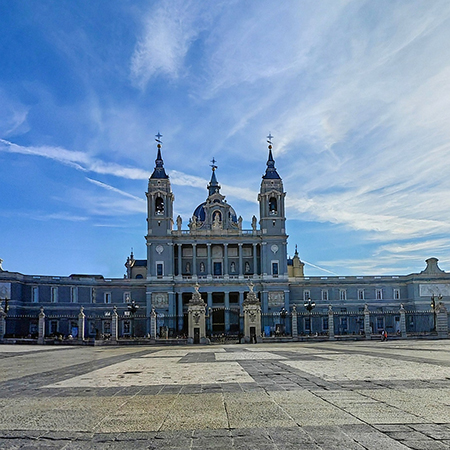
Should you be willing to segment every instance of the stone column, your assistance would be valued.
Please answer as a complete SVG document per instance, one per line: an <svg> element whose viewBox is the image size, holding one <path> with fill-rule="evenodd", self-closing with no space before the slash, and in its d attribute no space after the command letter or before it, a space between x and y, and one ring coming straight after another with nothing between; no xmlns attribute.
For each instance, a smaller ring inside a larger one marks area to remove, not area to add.
<svg viewBox="0 0 450 450"><path fill-rule="evenodd" d="M364 328L365 338L367 339L371 339L372 329L371 331L370 320L370 313L367 303L364 308Z"/></svg>
<svg viewBox="0 0 450 450"><path fill-rule="evenodd" d="M177 312L178 318L178 331L181 331L183 328L184 315L183 310L183 302L182 293L178 293L177 295L178 295L177 301L178 303L178 314Z"/></svg>
<svg viewBox="0 0 450 450"><path fill-rule="evenodd" d="M243 304L244 322L244 336L243 341L246 343L251 342L255 337L257 342L262 342L261 333L261 306L259 301L256 295L253 291L254 284L250 282L249 288L250 290L248 294L246 299Z"/></svg>
<svg viewBox="0 0 450 450"><path fill-rule="evenodd" d="M253 243L253 274L256 275L258 274L257 265L257 244L255 243Z"/></svg>
<svg viewBox="0 0 450 450"><path fill-rule="evenodd" d="M195 286L195 291L193 294L188 306L188 344L209 344L210 342L206 335L206 306L199 292L199 287L198 282Z"/></svg>
<svg viewBox="0 0 450 450"><path fill-rule="evenodd" d="M270 274L271 272L272 271L268 270L268 263L266 260L268 259L267 252L267 242L262 242L260 245L260 254L261 274L261 278L266 278L269 272Z"/></svg>
<svg viewBox="0 0 450 450"><path fill-rule="evenodd" d="M223 271L225 279L226 277L227 279L229 275L228 270L229 269L228 264L228 243L225 243L224 246L224 267Z"/></svg>
<svg viewBox="0 0 450 450"><path fill-rule="evenodd" d="M152 306L151 314L150 335L152 339L156 339L157 331L157 315L155 310Z"/></svg>
<svg viewBox="0 0 450 450"><path fill-rule="evenodd" d="M448 315L447 310L444 304L445 303L439 302L438 305L436 312L436 329L438 336L438 338L448 338Z"/></svg>
<svg viewBox="0 0 450 450"><path fill-rule="evenodd" d="M224 295L224 309L225 309L224 313L225 317L224 316L225 322L225 331L227 334L230 330L230 311L229 296L229 292L225 292Z"/></svg>
<svg viewBox="0 0 450 450"><path fill-rule="evenodd" d="M332 305L329 305L328 310L328 332L329 340L335 340L334 325L334 314L332 309Z"/></svg>
<svg viewBox="0 0 450 450"><path fill-rule="evenodd" d="M293 304L291 312L292 316L292 337L297 340L298 336L297 315L297 313L296 306L294 305Z"/></svg>
<svg viewBox="0 0 450 450"><path fill-rule="evenodd" d="M78 315L78 339L79 341L83 341L85 338L85 318L84 309L82 305L80 308L80 312Z"/></svg>
<svg viewBox="0 0 450 450"><path fill-rule="evenodd" d="M1 305L0 306L0 342L2 342L6 333L6 314ZM1 266L1 262L0 261L0 266Z"/></svg>
<svg viewBox="0 0 450 450"><path fill-rule="evenodd" d="M40 311L38 318L38 344L44 344L45 334L45 317L44 308L42 307L41 306Z"/></svg>
<svg viewBox="0 0 450 450"><path fill-rule="evenodd" d="M192 276L195 277L197 276L197 265L196 244L194 243L192 244L193 254L193 263L192 272Z"/></svg>
<svg viewBox="0 0 450 450"><path fill-rule="evenodd" d="M177 263L178 267L178 276L181 277L182 277L182 244L177 244L178 252L178 259Z"/></svg>
<svg viewBox="0 0 450 450"><path fill-rule="evenodd" d="M147 242L148 249L147 254L147 278L151 277L153 275L154 271L153 267L152 266L151 247L152 243L151 242Z"/></svg>
<svg viewBox="0 0 450 450"><path fill-rule="evenodd" d="M211 255L211 243L207 243L207 279L212 279L212 272Z"/></svg>
<svg viewBox="0 0 450 450"><path fill-rule="evenodd" d="M406 313L403 304L401 304L400 309L400 325L401 337L403 338L407 338L406 325Z"/></svg>
<svg viewBox="0 0 450 450"><path fill-rule="evenodd" d="M243 278L243 261L242 248L243 244L242 243L238 243L239 261L239 267L238 271L239 274L239 278Z"/></svg>
<svg viewBox="0 0 450 450"><path fill-rule="evenodd" d="M117 307L114 305L113 309L111 325L111 339L113 342L117 342L118 338L118 333L119 323L117 311Z"/></svg>

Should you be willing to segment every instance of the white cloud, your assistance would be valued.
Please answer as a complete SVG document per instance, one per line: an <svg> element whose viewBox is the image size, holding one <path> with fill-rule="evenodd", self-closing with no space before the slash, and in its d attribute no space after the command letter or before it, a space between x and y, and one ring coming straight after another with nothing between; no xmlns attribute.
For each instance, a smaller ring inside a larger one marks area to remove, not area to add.
<svg viewBox="0 0 450 450"><path fill-rule="evenodd" d="M144 207L146 203L143 198L137 197L124 191L114 187L108 184L86 177L87 180L92 183L104 189L118 194L122 196L127 197L136 201L141 202Z"/></svg>
<svg viewBox="0 0 450 450"><path fill-rule="evenodd" d="M127 167L114 163L108 163L92 157L87 153L68 150L60 147L42 146L36 147L32 146L28 147L18 145L0 138L0 151L23 154L33 156L38 156L51 159L85 172L94 172L100 174L107 174L135 180L146 179L150 176L150 172L137 168Z"/></svg>
<svg viewBox="0 0 450 450"><path fill-rule="evenodd" d="M186 55L192 43L204 29L205 14L199 3L190 1L169 0L160 3L156 8L152 7L146 16L143 34L137 43L131 59L131 74L134 81L143 89L153 76L161 74L175 79L183 72Z"/></svg>

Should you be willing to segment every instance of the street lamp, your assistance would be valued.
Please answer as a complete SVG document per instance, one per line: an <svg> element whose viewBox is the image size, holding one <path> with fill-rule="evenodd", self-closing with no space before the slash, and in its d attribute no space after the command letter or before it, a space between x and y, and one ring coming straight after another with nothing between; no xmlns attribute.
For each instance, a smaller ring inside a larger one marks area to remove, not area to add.
<svg viewBox="0 0 450 450"><path fill-rule="evenodd" d="M134 300L132 300L131 304L128 305L128 309L131 315L131 337L135 336L134 335L134 315L137 311L139 309L139 305L136 304Z"/></svg>
<svg viewBox="0 0 450 450"><path fill-rule="evenodd" d="M286 333L285 328L286 330L286 326L285 324L286 320L285 320L288 313L286 309L283 306L282 309L280 311L280 317L282 320L281 319L282 330L281 330L283 335Z"/></svg>
<svg viewBox="0 0 450 450"><path fill-rule="evenodd" d="M433 331L436 331L436 325L437 319L436 321L437 308L439 304L442 300L442 295L440 295L437 297L433 294L432 293L431 300L431 304L430 302L431 309L433 313Z"/></svg>
<svg viewBox="0 0 450 450"><path fill-rule="evenodd" d="M312 310L314 309L316 305L314 301L311 300L311 298L308 298L308 300L304 302L304 306L305 308L311 316L311 314ZM312 319L310 316L310 333L312 333Z"/></svg>

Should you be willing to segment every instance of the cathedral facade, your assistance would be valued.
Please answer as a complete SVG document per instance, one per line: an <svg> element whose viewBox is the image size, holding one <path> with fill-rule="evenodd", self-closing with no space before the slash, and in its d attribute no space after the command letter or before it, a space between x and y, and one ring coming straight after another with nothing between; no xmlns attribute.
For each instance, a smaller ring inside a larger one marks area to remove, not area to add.
<svg viewBox="0 0 450 450"><path fill-rule="evenodd" d="M282 179L275 166L270 135L268 142L268 156L258 195L259 216L251 219L251 229L242 229L243 220L227 201L218 181L214 159L205 200L197 206L185 226L180 215L174 220L173 214L174 198L169 177L164 168L160 138L158 134L155 167L148 181L147 208L146 260L135 259L132 252L125 263L126 273L124 279L106 279L100 275L73 274L67 277L26 275L0 269L0 313L5 319L4 336L34 337L38 334L39 314L45 314L45 334L51 336L59 335L77 337L80 312L85 316L86 337L108 336L111 332L111 313L119 316L119 337L143 336L165 338L183 337L187 331L187 310L196 285L206 306L208 335L241 335L243 328L243 304L251 285L260 303L263 335L267 337L276 335L295 336L330 333L338 335L367 333L367 317L370 312L370 329L373 334L386 329L391 333L400 333L401 311L406 312L406 330L412 334L436 330L436 313L438 305L443 306L450 295L450 275L440 269L435 258L428 258L426 267L421 273L397 276L307 277L297 252L291 260L287 255L285 196ZM158 326L152 327L152 315ZM330 310L335 314L330 324Z"/></svg>

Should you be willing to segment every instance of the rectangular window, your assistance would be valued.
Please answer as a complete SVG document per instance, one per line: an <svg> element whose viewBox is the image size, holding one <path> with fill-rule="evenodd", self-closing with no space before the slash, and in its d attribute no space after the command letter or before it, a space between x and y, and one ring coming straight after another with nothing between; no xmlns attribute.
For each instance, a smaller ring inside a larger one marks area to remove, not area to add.
<svg viewBox="0 0 450 450"><path fill-rule="evenodd" d="M382 300L383 296L382 295L382 289L376 289L376 299L378 300Z"/></svg>
<svg viewBox="0 0 450 450"><path fill-rule="evenodd" d="M111 302L111 294L110 292L106 292L105 294L104 292L104 303L106 304L110 304Z"/></svg>
<svg viewBox="0 0 450 450"><path fill-rule="evenodd" d="M341 301L343 301L347 300L347 293L345 289L340 289L339 292L339 297Z"/></svg>
<svg viewBox="0 0 450 450"><path fill-rule="evenodd" d="M384 323L384 317L377 317L376 322L377 326L377 330L383 330L385 328Z"/></svg>
<svg viewBox="0 0 450 450"><path fill-rule="evenodd" d="M322 290L322 300L324 301L328 301L328 290Z"/></svg>
<svg viewBox="0 0 450 450"><path fill-rule="evenodd" d="M123 297L123 302L126 303L130 303L131 301L131 293L129 292L124 292Z"/></svg>
<svg viewBox="0 0 450 450"><path fill-rule="evenodd" d="M393 295L394 299L398 300L399 298L400 300L400 289L394 289L393 291Z"/></svg>
<svg viewBox="0 0 450 450"><path fill-rule="evenodd" d="M358 289L358 300L362 300L366 299L364 297L364 289Z"/></svg>
<svg viewBox="0 0 450 450"><path fill-rule="evenodd" d="M327 331L329 327L329 324L328 317L323 317L322 320L322 329L323 331Z"/></svg>
<svg viewBox="0 0 450 450"><path fill-rule="evenodd" d="M306 332L310 332L311 330L311 318L309 317L305 317L304 320L304 331Z"/></svg>
<svg viewBox="0 0 450 450"><path fill-rule="evenodd" d="M78 287L71 287L71 303L78 303Z"/></svg>
<svg viewBox="0 0 450 450"><path fill-rule="evenodd" d="M304 301L308 301L306 300L310 299L311 295L310 294L310 290L304 290L304 296L303 294L304 300Z"/></svg>
<svg viewBox="0 0 450 450"><path fill-rule="evenodd" d="M156 262L156 272L157 278L162 278L163 276L163 264L162 262L158 262L157 264Z"/></svg>
<svg viewBox="0 0 450 450"><path fill-rule="evenodd" d="M50 322L50 335L55 335L58 331L58 322L57 320L53 320L51 321Z"/></svg>
<svg viewBox="0 0 450 450"><path fill-rule="evenodd" d="M215 276L221 276L222 274L222 263L220 262L214 262L213 265L213 272Z"/></svg>
<svg viewBox="0 0 450 450"><path fill-rule="evenodd" d="M272 276L277 277L279 273L279 269L278 262L272 262Z"/></svg>
<svg viewBox="0 0 450 450"><path fill-rule="evenodd" d="M57 303L58 301L58 288L56 287L52 287L51 290L51 303Z"/></svg>
<svg viewBox="0 0 450 450"><path fill-rule="evenodd" d="M34 303L38 303L39 301L39 287L36 286L32 288L32 302Z"/></svg>
<svg viewBox="0 0 450 450"><path fill-rule="evenodd" d="M340 320L340 324L341 330L342 332L346 332L348 328L348 318L346 317L341 317Z"/></svg>

